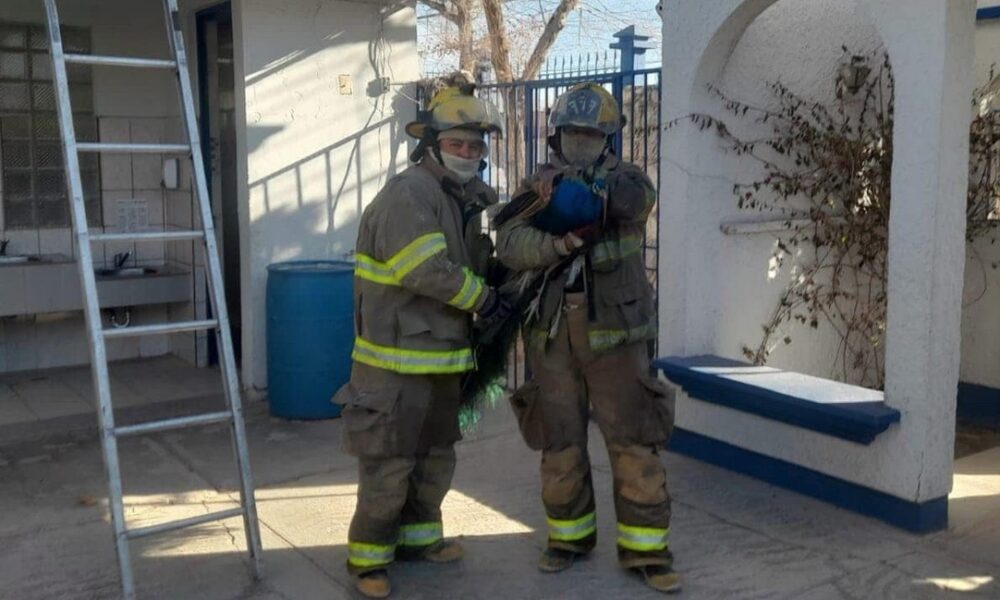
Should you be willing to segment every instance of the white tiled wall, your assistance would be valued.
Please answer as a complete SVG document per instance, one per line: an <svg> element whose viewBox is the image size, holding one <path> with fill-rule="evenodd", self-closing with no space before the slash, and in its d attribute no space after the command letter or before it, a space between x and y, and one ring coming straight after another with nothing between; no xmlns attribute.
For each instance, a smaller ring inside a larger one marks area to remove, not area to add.
<svg viewBox="0 0 1000 600"><path fill-rule="evenodd" d="M201 290L205 288L204 274L196 272L196 267L204 264L201 244L190 241L165 243L165 260L192 271L193 296L197 302L171 305L169 309L170 321L207 319L205 294ZM167 228L188 229L199 226L193 204L191 164L189 160L180 160L179 190L164 190L163 202L164 212L164 223ZM169 339L169 351L190 363L199 366L206 366L208 361L206 332L174 334ZM182 125L179 120L165 120L162 143L178 143L184 140Z"/></svg>
<svg viewBox="0 0 1000 600"><path fill-rule="evenodd" d="M102 222L106 231L121 231L118 221L119 200L137 200L146 203L149 229L191 228L193 224L192 198L189 163L182 159L181 190L164 190L161 185L163 156L155 155L119 155L101 154ZM41 369L86 363L89 359L84 324L81 314L29 315L0 320L0 372ZM205 334L178 334L173 336L157 336L109 340L107 350L109 359L118 360L174 353L193 364L207 365L207 346ZM130 264L159 265L170 263L192 271L204 264L193 242L165 243L113 243L92 245L94 264L106 267L116 253L131 251ZM105 142L176 143L183 140L183 131L178 119L100 117L99 122L100 139ZM26 231L0 231L0 236L10 240L8 252L22 254L63 254L75 257L72 232L69 228ZM136 308L132 310L132 324L156 323L173 320L205 318L203 272L197 279L192 275L193 294L201 305L197 311L194 303Z"/></svg>

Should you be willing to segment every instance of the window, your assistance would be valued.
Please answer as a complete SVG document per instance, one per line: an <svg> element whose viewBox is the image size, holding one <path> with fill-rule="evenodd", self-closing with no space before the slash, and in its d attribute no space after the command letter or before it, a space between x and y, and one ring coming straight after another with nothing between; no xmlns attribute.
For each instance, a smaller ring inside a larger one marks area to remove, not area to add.
<svg viewBox="0 0 1000 600"><path fill-rule="evenodd" d="M70 217L54 89L52 83L47 31L45 26L0 22L0 196L6 230L70 227ZM67 65L73 115L78 141L97 141L96 121L93 114L93 91L90 67L85 65ZM100 201L99 160L96 154L80 154L81 175L90 225L100 225ZM66 52L91 53L89 29L63 27L62 35Z"/></svg>

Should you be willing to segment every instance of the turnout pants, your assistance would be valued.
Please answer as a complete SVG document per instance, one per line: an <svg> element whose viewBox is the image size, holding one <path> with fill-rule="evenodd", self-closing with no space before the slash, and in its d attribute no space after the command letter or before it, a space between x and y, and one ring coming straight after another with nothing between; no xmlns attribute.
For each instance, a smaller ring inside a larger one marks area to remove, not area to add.
<svg viewBox="0 0 1000 600"><path fill-rule="evenodd" d="M398 556L416 555L443 539L440 505L450 487L456 463L454 445L461 437L458 422L460 375L403 375L354 362L350 382L338 392L334 402L343 405L344 449L358 458L358 480L357 507L349 529L347 568L353 575L384 568Z"/></svg>
<svg viewBox="0 0 1000 600"><path fill-rule="evenodd" d="M541 474L542 496L548 520L548 546L583 554L591 550L596 542L596 512L587 446L589 417L592 413L606 442L613 474L614 505L617 518L617 544L619 560L624 567L672 564L668 536L671 511L666 476L658 450L668 438L673 424L673 396L665 385L650 375L646 343L634 343L596 355L589 346L586 302L582 294L569 294L557 335L544 347L529 348L528 359L533 379L513 395L512 403L528 446L542 450Z"/></svg>

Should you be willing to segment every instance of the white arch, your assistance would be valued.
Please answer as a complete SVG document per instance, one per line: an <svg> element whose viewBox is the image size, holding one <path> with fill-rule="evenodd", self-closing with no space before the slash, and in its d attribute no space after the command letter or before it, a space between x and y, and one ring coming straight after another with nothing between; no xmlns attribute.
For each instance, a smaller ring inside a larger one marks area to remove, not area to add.
<svg viewBox="0 0 1000 600"><path fill-rule="evenodd" d="M890 219L889 290L886 372L886 402L902 412L902 422L865 448L779 424L748 423L742 416L701 408L691 400L678 408L679 425L758 452L780 458L915 502L944 497L951 489L956 391L958 381L961 302L965 256L964 229L968 155L969 96L973 87L975 0L856 0L876 27L891 57L896 83L892 214ZM697 164L706 161L704 135L687 126L668 130L662 146L660 232L660 348L663 355L689 355L715 351L712 335L693 325L696 311L712 311L712 299L693 295L698 277L706 277L697 238L705 232L689 225L705 221L705 198L698 198L696 178L678 164ZM716 80L749 24L778 0L666 0L663 12L663 113L665 122L697 111L707 98L706 84Z"/></svg>

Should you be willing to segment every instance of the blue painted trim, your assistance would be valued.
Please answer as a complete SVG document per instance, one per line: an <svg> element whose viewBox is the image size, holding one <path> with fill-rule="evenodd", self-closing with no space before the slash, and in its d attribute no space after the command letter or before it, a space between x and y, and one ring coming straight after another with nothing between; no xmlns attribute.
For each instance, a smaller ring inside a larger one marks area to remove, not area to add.
<svg viewBox="0 0 1000 600"><path fill-rule="evenodd" d="M994 428L1000 428L1000 389L970 383L960 382L958 387L957 414L958 420L964 423Z"/></svg>
<svg viewBox="0 0 1000 600"><path fill-rule="evenodd" d="M981 8L977 10L977 20L981 21L983 20L1000 19L1000 5L997 6Z"/></svg>
<svg viewBox="0 0 1000 600"><path fill-rule="evenodd" d="M683 429L675 428L669 447L671 451L759 479L773 485L797 492L876 519L915 533L927 533L944 529L948 521L948 505L947 496L920 503L912 502L788 462L770 457Z"/></svg>
<svg viewBox="0 0 1000 600"><path fill-rule="evenodd" d="M694 367L718 366L741 367L749 364L713 356L660 358L653 362L654 367L662 370L669 379L683 388L688 395L697 399L862 444L869 444L893 423L900 422L900 413L881 402L830 404L816 402L730 379L714 374L697 371Z"/></svg>

